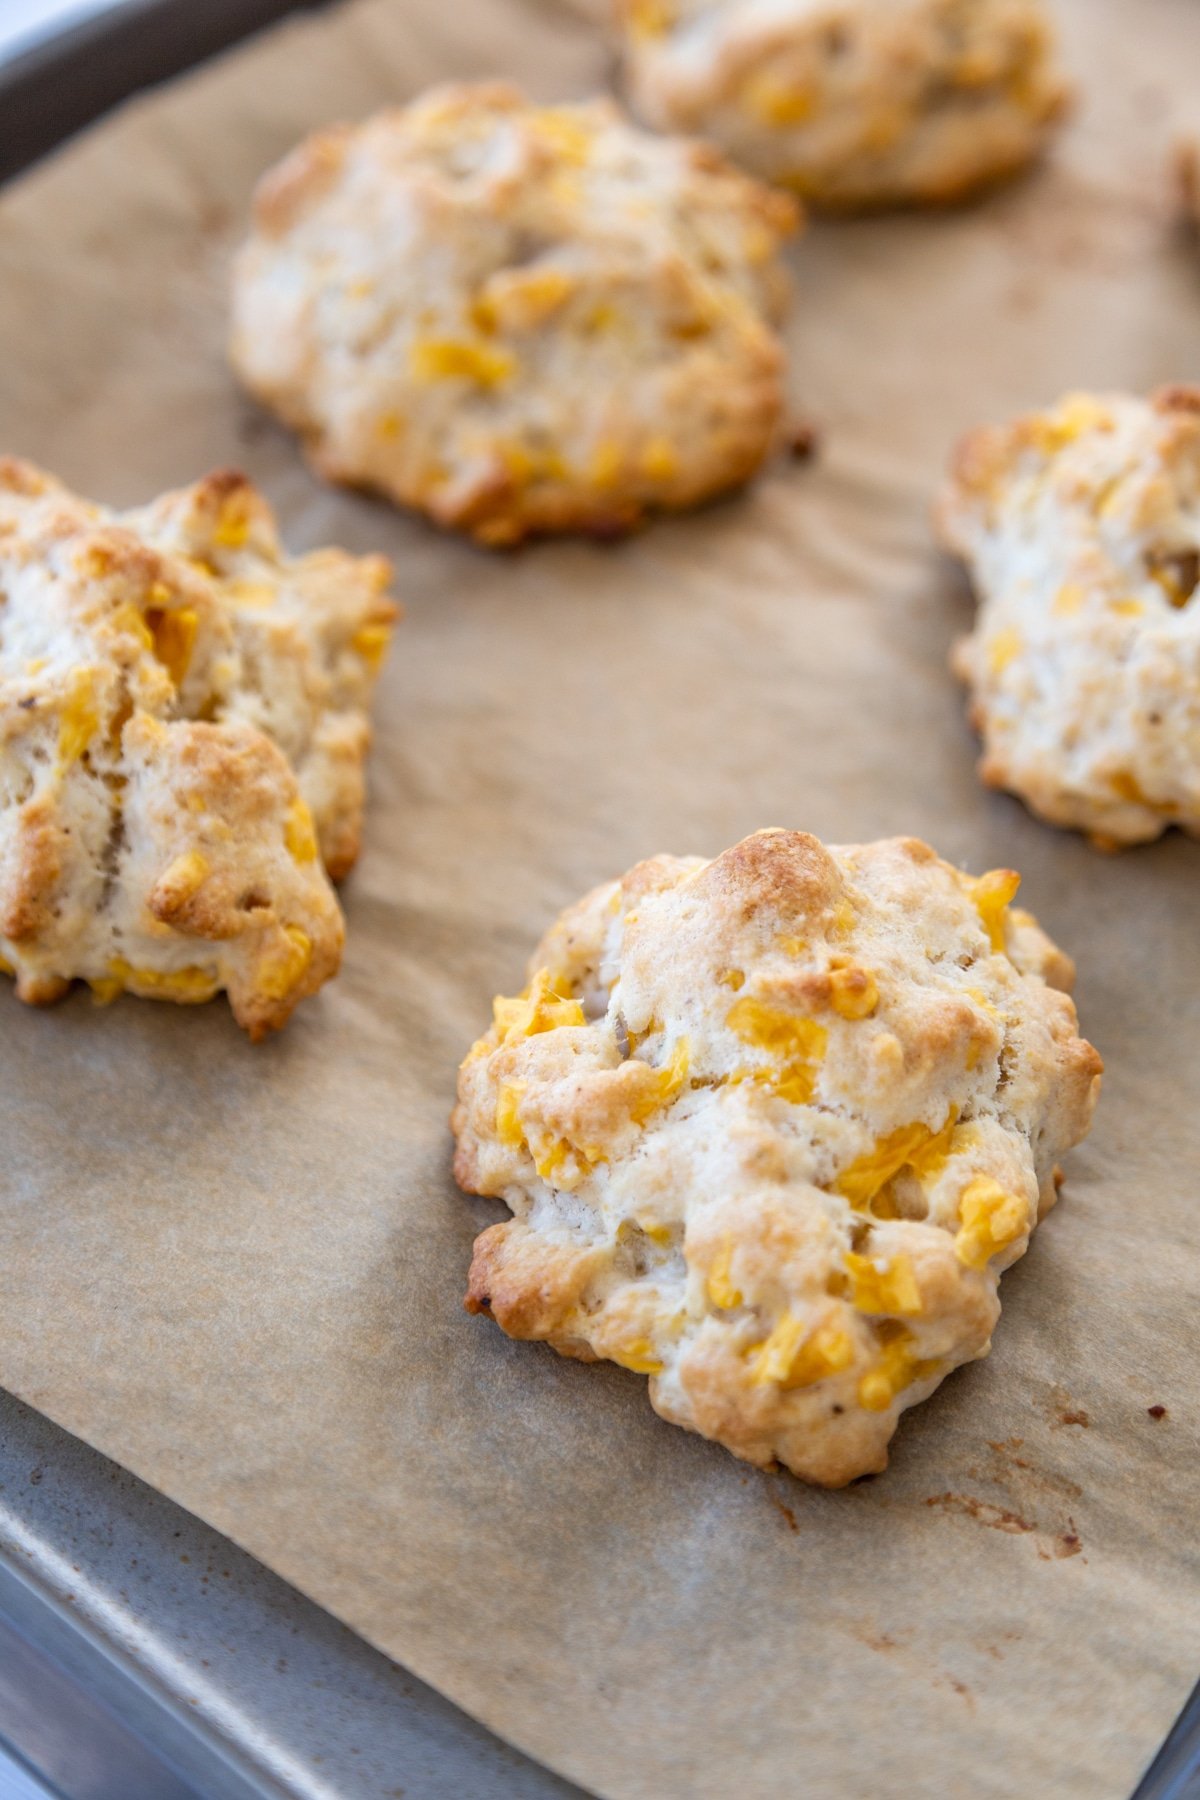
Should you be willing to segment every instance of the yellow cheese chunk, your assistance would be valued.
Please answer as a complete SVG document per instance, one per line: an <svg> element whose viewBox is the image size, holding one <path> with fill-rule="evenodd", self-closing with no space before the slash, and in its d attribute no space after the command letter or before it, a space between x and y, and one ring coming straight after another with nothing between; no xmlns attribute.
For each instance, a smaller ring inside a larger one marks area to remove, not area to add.
<svg viewBox="0 0 1200 1800"><path fill-rule="evenodd" d="M500 1086L497 1098L495 1116L495 1128L500 1141L509 1147L518 1148L524 1144L525 1138L519 1115L520 1100L526 1090L527 1084L523 1082L504 1082Z"/></svg>
<svg viewBox="0 0 1200 1800"><path fill-rule="evenodd" d="M175 858L168 866L156 885L174 899L187 899L197 892L209 873L208 860L198 850L191 850Z"/></svg>
<svg viewBox="0 0 1200 1800"><path fill-rule="evenodd" d="M741 87L741 102L757 120L772 127L785 127L803 123L813 115L818 106L818 92L811 84L786 81L767 69L751 76Z"/></svg>
<svg viewBox="0 0 1200 1800"><path fill-rule="evenodd" d="M201 1003L211 998L220 986L219 977L209 971L192 966L172 971L160 971L144 968L135 968L119 957L109 963L109 978L123 987L145 996L166 998L185 1003ZM92 982L93 991L105 984Z"/></svg>
<svg viewBox="0 0 1200 1800"><path fill-rule="evenodd" d="M641 472L649 479L655 481L667 481L676 473L678 466L678 456L670 440L662 435L649 440L643 448L640 457Z"/></svg>
<svg viewBox="0 0 1200 1800"><path fill-rule="evenodd" d="M198 617L193 609L165 610L151 608L145 615L146 625L151 635L154 655L166 670L176 688L181 686L189 667L197 633Z"/></svg>
<svg viewBox="0 0 1200 1800"><path fill-rule="evenodd" d="M666 1247L670 1245L673 1235L671 1227L650 1219L640 1219L636 1221L638 1229L653 1242L661 1247Z"/></svg>
<svg viewBox="0 0 1200 1800"><path fill-rule="evenodd" d="M631 1108L631 1116L637 1123L645 1123L654 1113L672 1102L682 1089L687 1080L690 1063L690 1045L687 1036L681 1036L676 1043L669 1062L652 1074Z"/></svg>
<svg viewBox="0 0 1200 1800"><path fill-rule="evenodd" d="M64 705L60 722L58 745L58 760L63 769L68 768L81 758L87 749L99 726L99 713L95 697L92 672L86 669L77 669L73 674L69 695Z"/></svg>
<svg viewBox="0 0 1200 1800"><path fill-rule="evenodd" d="M1020 886L1021 878L1016 871L999 869L988 872L977 878L966 878L966 884L994 952L1003 952L1005 948L1007 911Z"/></svg>
<svg viewBox="0 0 1200 1800"><path fill-rule="evenodd" d="M250 495L244 490L238 490L229 496L223 503L213 534L213 541L222 548L238 549L244 546L250 534Z"/></svg>
<svg viewBox="0 0 1200 1800"><path fill-rule="evenodd" d="M955 1239L956 1256L965 1266L977 1270L985 1270L991 1258L1008 1247L1028 1230L1031 1222L1028 1204L1024 1197L1007 1191L991 1177L979 1176L970 1182L961 1195L959 1207L960 1227Z"/></svg>
<svg viewBox="0 0 1200 1800"><path fill-rule="evenodd" d="M471 305L472 320L482 331L511 330L529 330L545 324L565 303L577 286L576 278L563 269L548 267L533 267L506 272L498 281L489 284Z"/></svg>
<svg viewBox="0 0 1200 1800"><path fill-rule="evenodd" d="M485 389L498 387L510 379L516 369L516 361L510 352L493 345L453 339L420 339L413 344L411 355L411 365L414 376L423 383L462 377Z"/></svg>
<svg viewBox="0 0 1200 1800"><path fill-rule="evenodd" d="M540 1178L550 1181L556 1176L561 1176L567 1160L571 1153L571 1146L565 1138L549 1139L545 1147L535 1155L535 1169ZM568 1186L573 1184L560 1180L560 1185Z"/></svg>
<svg viewBox="0 0 1200 1800"><path fill-rule="evenodd" d="M847 1252L845 1267L851 1283L850 1298L855 1308L867 1314L909 1316L919 1314L922 1309L920 1292L910 1258L902 1253L885 1261Z"/></svg>
<svg viewBox="0 0 1200 1800"><path fill-rule="evenodd" d="M309 808L302 796L297 795L290 805L285 820L284 833L286 846L293 859L299 864L311 863L316 859L319 847L312 816Z"/></svg>
<svg viewBox="0 0 1200 1800"><path fill-rule="evenodd" d="M1081 610L1087 599L1087 591L1080 583L1066 583L1059 588L1052 605L1052 613L1059 617L1073 616Z"/></svg>
<svg viewBox="0 0 1200 1800"><path fill-rule="evenodd" d="M992 675L998 676L1010 665L1019 654L1022 647L1022 641L1019 633L1015 629L1007 628L996 633L988 642L986 648L987 661L989 670Z"/></svg>
<svg viewBox="0 0 1200 1800"><path fill-rule="evenodd" d="M245 607L259 607L273 605L276 600L278 591L271 583L239 578L226 583L224 591L227 598L235 605Z"/></svg>
<svg viewBox="0 0 1200 1800"><path fill-rule="evenodd" d="M782 1316L764 1342L751 1348L748 1354L753 1357L751 1379L758 1385L774 1383L788 1389L810 1386L849 1367L854 1358L854 1344L848 1333L836 1325L826 1324L811 1332L806 1321L789 1312Z"/></svg>
<svg viewBox="0 0 1200 1800"><path fill-rule="evenodd" d="M805 1017L770 1006L751 996L743 996L728 1013L726 1022L742 1041L768 1052L778 1060L779 1068L771 1077L776 1093L793 1104L805 1104L812 1098L818 1067L825 1054L828 1034L824 1027Z"/></svg>
<svg viewBox="0 0 1200 1800"><path fill-rule="evenodd" d="M1031 437L1036 446L1047 454L1055 454L1088 432L1113 430L1114 421L1111 410L1087 393L1075 393L1067 396L1053 412L1031 423Z"/></svg>
<svg viewBox="0 0 1200 1800"><path fill-rule="evenodd" d="M886 1411L898 1395L915 1382L926 1378L938 1369L937 1360L917 1360L911 1354L911 1333L905 1332L883 1346L879 1361L859 1381L857 1393L860 1406L866 1411Z"/></svg>
<svg viewBox="0 0 1200 1800"><path fill-rule="evenodd" d="M619 445L611 440L601 440L593 451L589 467L589 475L592 485L602 490L610 488L619 480L623 465L623 458Z"/></svg>
<svg viewBox="0 0 1200 1800"><path fill-rule="evenodd" d="M726 1310L735 1308L743 1304L743 1295L733 1282L731 1270L733 1247L732 1240L727 1237L710 1267L706 1284L708 1296L714 1306Z"/></svg>
<svg viewBox="0 0 1200 1800"><path fill-rule="evenodd" d="M540 969L535 975L530 985L518 998L497 996L493 1003L494 1027L499 1034L499 1044L506 1044L562 1027L582 1027L586 1022L582 1006L577 1000L560 997L554 990L549 969Z"/></svg>
<svg viewBox="0 0 1200 1800"><path fill-rule="evenodd" d="M311 961L312 946L310 938L301 928L289 925L283 929L284 943L274 946L260 962L257 973L259 990L268 998L281 999L290 993L304 977Z"/></svg>
<svg viewBox="0 0 1200 1800"><path fill-rule="evenodd" d="M911 1167L920 1179L933 1174L948 1152L957 1114L952 1108L944 1125L937 1133L921 1122L902 1127L878 1140L872 1149L853 1161L837 1178L834 1189L859 1210L868 1210L887 1183L903 1168Z"/></svg>
<svg viewBox="0 0 1200 1800"><path fill-rule="evenodd" d="M566 107L548 108L539 109L531 121L532 128L555 148L566 160L581 164L588 160L593 146L593 133L575 112Z"/></svg>
<svg viewBox="0 0 1200 1800"><path fill-rule="evenodd" d="M664 1366L661 1360L656 1357L651 1343L646 1338L634 1338L622 1350L614 1350L609 1352L611 1359L626 1368L635 1372L650 1375L656 1375L662 1372Z"/></svg>
<svg viewBox="0 0 1200 1800"><path fill-rule="evenodd" d="M671 28L677 16L676 0L627 0L626 15L631 30L636 37L653 38L665 35Z"/></svg>
<svg viewBox="0 0 1200 1800"><path fill-rule="evenodd" d="M391 629L388 625L368 623L360 626L351 639L352 647L373 673L379 668L387 651L391 636Z"/></svg>
<svg viewBox="0 0 1200 1800"><path fill-rule="evenodd" d="M840 965L830 969L831 1003L835 1012L844 1019L855 1021L871 1016L878 1006L879 997L877 985L871 973L853 964Z"/></svg>

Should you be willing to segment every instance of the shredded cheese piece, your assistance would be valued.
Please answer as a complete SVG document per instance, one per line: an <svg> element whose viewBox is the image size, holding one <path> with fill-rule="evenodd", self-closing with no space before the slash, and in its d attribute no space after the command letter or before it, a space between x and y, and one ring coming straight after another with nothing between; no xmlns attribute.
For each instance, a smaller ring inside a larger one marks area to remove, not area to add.
<svg viewBox="0 0 1200 1800"><path fill-rule="evenodd" d="M310 938L300 927L288 925L283 928L284 943L277 946L265 955L258 969L258 985L265 996L272 999L281 999L292 991L302 979L311 961L312 946Z"/></svg>
<svg viewBox="0 0 1200 1800"><path fill-rule="evenodd" d="M810 1019L770 1006L748 995L737 1001L727 1016L727 1024L746 1043L767 1051L779 1059L780 1067L771 1080L780 1097L795 1104L806 1104L812 1097L818 1067L825 1053L828 1037L826 1029Z"/></svg>
<svg viewBox="0 0 1200 1800"><path fill-rule="evenodd" d="M496 388L511 378L517 364L511 353L496 346L452 339L422 339L413 344L411 355L411 366L416 379L427 382L464 377L482 388Z"/></svg>
<svg viewBox="0 0 1200 1800"><path fill-rule="evenodd" d="M907 1331L884 1346L879 1361L860 1379L857 1392L860 1406L866 1411L886 1411L905 1388L935 1372L939 1366L936 1360L916 1360L911 1353L912 1335Z"/></svg>
<svg viewBox="0 0 1200 1800"><path fill-rule="evenodd" d="M535 975L529 987L517 998L496 997L493 1003L494 1025L502 1045L562 1027L580 1027L586 1023L582 1005L576 1000L561 997L554 992L550 970L541 968Z"/></svg>
<svg viewBox="0 0 1200 1800"><path fill-rule="evenodd" d="M1067 396L1058 408L1044 418L1031 423L1031 436L1036 446L1048 455L1055 454L1088 432L1113 430L1114 422L1112 411L1087 393L1076 393Z"/></svg>
<svg viewBox="0 0 1200 1800"><path fill-rule="evenodd" d="M678 470L678 458L673 445L667 437L659 436L648 441L641 452L640 463L642 473L651 481L668 481Z"/></svg>
<svg viewBox="0 0 1200 1800"><path fill-rule="evenodd" d="M635 1338L623 1349L609 1352L612 1359L622 1366L634 1372L650 1375L656 1375L662 1372L664 1365L654 1354L652 1344L646 1338Z"/></svg>
<svg viewBox="0 0 1200 1800"><path fill-rule="evenodd" d="M391 635L390 627L386 625L369 623L361 626L354 634L351 640L352 649L366 662L369 669L373 672L379 668L387 651Z"/></svg>
<svg viewBox="0 0 1200 1800"><path fill-rule="evenodd" d="M190 850L175 858L160 877L157 885L170 893L174 898L185 899L197 892L209 873L209 865L205 857L197 850Z"/></svg>
<svg viewBox="0 0 1200 1800"><path fill-rule="evenodd" d="M721 1248L711 1264L706 1283L707 1294L714 1306L727 1311L743 1304L743 1295L733 1282L731 1270L733 1250L733 1243L731 1237L726 1237Z"/></svg>
<svg viewBox="0 0 1200 1800"><path fill-rule="evenodd" d="M1028 1230L1030 1222L1028 1205L1024 1197L1009 1192L991 1177L979 1176L972 1180L963 1191L959 1205L960 1227L955 1239L956 1256L965 1266L977 1270L984 1270L992 1257L1008 1247Z"/></svg>
<svg viewBox="0 0 1200 1800"><path fill-rule="evenodd" d="M602 490L612 487L618 480L623 464L623 459L620 446L611 440L602 440L596 446L592 454L589 471L592 484Z"/></svg>
<svg viewBox="0 0 1200 1800"><path fill-rule="evenodd" d="M250 528L250 496L244 491L238 491L228 497L223 504L213 535L213 541L222 548L237 549L244 546L249 536Z"/></svg>
<svg viewBox="0 0 1200 1800"><path fill-rule="evenodd" d="M145 623L151 635L154 655L163 665L176 688L180 687L186 676L191 659L197 633L198 619L195 611L187 608L170 611L152 608L145 614Z"/></svg>
<svg viewBox="0 0 1200 1800"><path fill-rule="evenodd" d="M967 889L975 905L994 952L1002 953L1005 948L1007 911L1020 886L1021 878L1016 871L999 869L988 872L977 878L966 878Z"/></svg>
<svg viewBox="0 0 1200 1800"><path fill-rule="evenodd" d="M91 671L81 668L74 671L69 695L63 709L58 739L58 760L63 769L67 768L82 757L99 726L99 714L94 695L94 685Z"/></svg>
<svg viewBox="0 0 1200 1800"><path fill-rule="evenodd" d="M943 1126L937 1132L920 1122L901 1127L877 1141L874 1147L855 1160L837 1178L834 1189L859 1210L868 1211L879 1194L902 1168L911 1167L920 1180L931 1176L948 1153L957 1115L956 1109L952 1108Z"/></svg>
<svg viewBox="0 0 1200 1800"><path fill-rule="evenodd" d="M770 126L783 127L804 123L816 111L818 99L817 91L809 84L788 83L769 71L763 71L752 76L742 87L741 100L755 118Z"/></svg>
<svg viewBox="0 0 1200 1800"><path fill-rule="evenodd" d="M151 996L163 996L180 1002L201 1003L213 997L220 985L219 978L209 971L192 966L173 971L159 971L135 968L122 958L116 958L109 963L109 980L116 983L118 992L126 988ZM102 980L91 984L94 992L103 987L106 991L98 996L103 1002L116 996L108 990L108 984Z"/></svg>
<svg viewBox="0 0 1200 1800"><path fill-rule="evenodd" d="M775 1383L787 1389L809 1386L849 1367L854 1358L854 1346L849 1334L837 1325L825 1324L810 1333L806 1321L789 1312L783 1315L764 1342L751 1348L748 1353L754 1360L750 1377L756 1385Z"/></svg>
<svg viewBox="0 0 1200 1800"><path fill-rule="evenodd" d="M681 1036L677 1041L669 1061L660 1069L653 1071L631 1109L631 1117L638 1123L645 1123L654 1113L672 1102L682 1089L687 1079L690 1065L690 1044L687 1036Z"/></svg>
<svg viewBox="0 0 1200 1800"><path fill-rule="evenodd" d="M500 1085L497 1097L495 1116L495 1128L500 1141L509 1147L518 1148L525 1142L524 1133L519 1116L519 1104L528 1084L521 1082L505 1082Z"/></svg>
<svg viewBox="0 0 1200 1800"><path fill-rule="evenodd" d="M1007 628L998 632L987 642L987 658L989 670L995 676L1002 674L1020 653L1022 642L1020 635L1015 629Z"/></svg>
<svg viewBox="0 0 1200 1800"><path fill-rule="evenodd" d="M877 985L871 973L852 963L830 967L831 1003L835 1012L844 1019L855 1021L871 1016L878 1006L879 996Z"/></svg>
<svg viewBox="0 0 1200 1800"><path fill-rule="evenodd" d="M311 812L302 796L297 795L288 810L285 821L284 832L286 847L297 864L306 864L314 861L318 854L318 842Z"/></svg>
<svg viewBox="0 0 1200 1800"><path fill-rule="evenodd" d="M851 1282L851 1300L856 1309L867 1314L909 1316L919 1314L922 1308L920 1291L910 1258L904 1253L883 1261L848 1252L845 1259L846 1270Z"/></svg>

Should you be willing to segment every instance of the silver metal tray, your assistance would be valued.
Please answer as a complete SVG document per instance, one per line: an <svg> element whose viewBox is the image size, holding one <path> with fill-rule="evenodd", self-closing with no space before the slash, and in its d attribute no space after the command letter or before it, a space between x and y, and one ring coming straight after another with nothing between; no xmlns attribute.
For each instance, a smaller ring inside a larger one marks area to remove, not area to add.
<svg viewBox="0 0 1200 1800"><path fill-rule="evenodd" d="M562 1800L582 1792L520 1755L189 1514L26 1407L0 1391L0 1800L52 1792L66 1800L255 1800L286 1795L318 1800L439 1800L475 1793L507 1800ZM20 1785L21 1771L36 1771L43 1785Z"/></svg>

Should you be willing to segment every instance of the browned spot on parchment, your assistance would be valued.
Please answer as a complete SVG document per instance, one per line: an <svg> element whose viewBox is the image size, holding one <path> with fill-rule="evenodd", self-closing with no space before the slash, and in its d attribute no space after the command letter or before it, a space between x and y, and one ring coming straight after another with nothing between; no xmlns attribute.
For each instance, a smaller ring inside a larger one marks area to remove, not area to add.
<svg viewBox="0 0 1200 1800"><path fill-rule="evenodd" d="M1024 1439L1019 1436L1000 1441L988 1441L990 1456L986 1477L1009 1491L1019 1506L1029 1503L1031 1493L1041 1496L1048 1495L1070 1500L1080 1500L1083 1490L1078 1483L1056 1471L1039 1469L1030 1457L1017 1454L1024 1446Z"/></svg>
<svg viewBox="0 0 1200 1800"><path fill-rule="evenodd" d="M933 1685L949 1687L962 1698L971 1712L975 1711L975 1698L967 1684L943 1670L933 1678Z"/></svg>
<svg viewBox="0 0 1200 1800"><path fill-rule="evenodd" d="M1069 1530L1058 1534L1054 1544L1054 1555L1060 1559L1072 1557L1081 1553L1083 1546L1073 1519L1068 1518Z"/></svg>
<svg viewBox="0 0 1200 1800"><path fill-rule="evenodd" d="M1052 1430L1068 1427L1089 1428L1091 1423L1090 1416L1086 1409L1078 1405L1063 1387L1054 1386L1045 1405L1046 1416Z"/></svg>
<svg viewBox="0 0 1200 1800"><path fill-rule="evenodd" d="M853 1633L866 1647L893 1660L910 1676L927 1680L934 1688L948 1688L958 1695L973 1713L976 1706L975 1696L966 1684L947 1670L936 1666L936 1651L912 1644L913 1634L911 1630L883 1630L872 1620L864 1620L852 1626Z"/></svg>
<svg viewBox="0 0 1200 1800"><path fill-rule="evenodd" d="M969 1517L986 1527L1014 1534L1031 1532L1037 1529L1037 1520L1027 1520L1015 1512L973 1496L947 1493L926 1497L924 1505Z"/></svg>
<svg viewBox="0 0 1200 1800"><path fill-rule="evenodd" d="M773 1503L786 1522L790 1532L799 1533L799 1526L794 1513L784 1502L776 1497L772 1496Z"/></svg>

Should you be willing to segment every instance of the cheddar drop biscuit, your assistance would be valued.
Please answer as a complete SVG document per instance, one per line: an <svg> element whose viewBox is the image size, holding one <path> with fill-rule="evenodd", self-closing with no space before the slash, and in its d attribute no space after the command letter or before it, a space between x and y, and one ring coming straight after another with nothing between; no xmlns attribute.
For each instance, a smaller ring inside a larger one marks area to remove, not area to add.
<svg viewBox="0 0 1200 1800"><path fill-rule="evenodd" d="M1074 971L1027 914L1009 909L1019 878L1008 870L970 879L913 839L829 849L801 832L760 831L713 861L657 856L568 909L536 950L523 994L495 1001L495 1022L463 1062L455 1118L457 1180L470 1192L502 1198L515 1217L486 1229L474 1245L467 1308L487 1312L513 1337L546 1340L567 1356L610 1359L647 1376L654 1409L758 1465L781 1462L802 1478L834 1487L884 1466L901 1410L927 1397L952 1368L986 1354L999 1311L997 1284L1056 1195L1056 1159L1087 1132L1101 1068L1064 991Z"/></svg>
<svg viewBox="0 0 1200 1800"><path fill-rule="evenodd" d="M256 1039L283 1024L296 1004L338 970L344 923L330 880L354 863L361 826L369 696L395 614L386 562L325 549L291 560L282 552L269 508L242 476L221 473L125 515L91 505L30 464L0 459L0 961L26 1002L51 1002L79 977L104 1001L127 991L153 998L200 1002L225 989L239 1023Z"/></svg>
<svg viewBox="0 0 1200 1800"><path fill-rule="evenodd" d="M778 250L797 222L793 203L731 170L713 151L636 132L609 103L537 108L507 85L439 88L411 106L311 137L264 179L257 195L253 233L236 264L232 361L248 388L300 432L316 467L333 480L371 487L489 545L511 544L534 532L625 532L652 509L685 509L746 480L769 452L781 421L783 352L773 326L785 295Z"/></svg>
<svg viewBox="0 0 1200 1800"><path fill-rule="evenodd" d="M1067 92L1054 63L1050 30L1042 0L617 0L631 96L640 114L659 128L702 132L753 173L797 190L821 209L860 209L894 204L950 202L1022 168L1038 154L1066 104Z"/></svg>
<svg viewBox="0 0 1200 1800"><path fill-rule="evenodd" d="M1033 811L1054 824L1082 829L1105 848L1149 841L1173 824L1200 833L1200 389L1174 387L1147 398L1074 394L1049 411L969 434L959 449L938 514L943 541L967 561L980 599L975 629L956 649L954 665L971 690L971 718L983 737L982 779L1020 795Z"/></svg>

